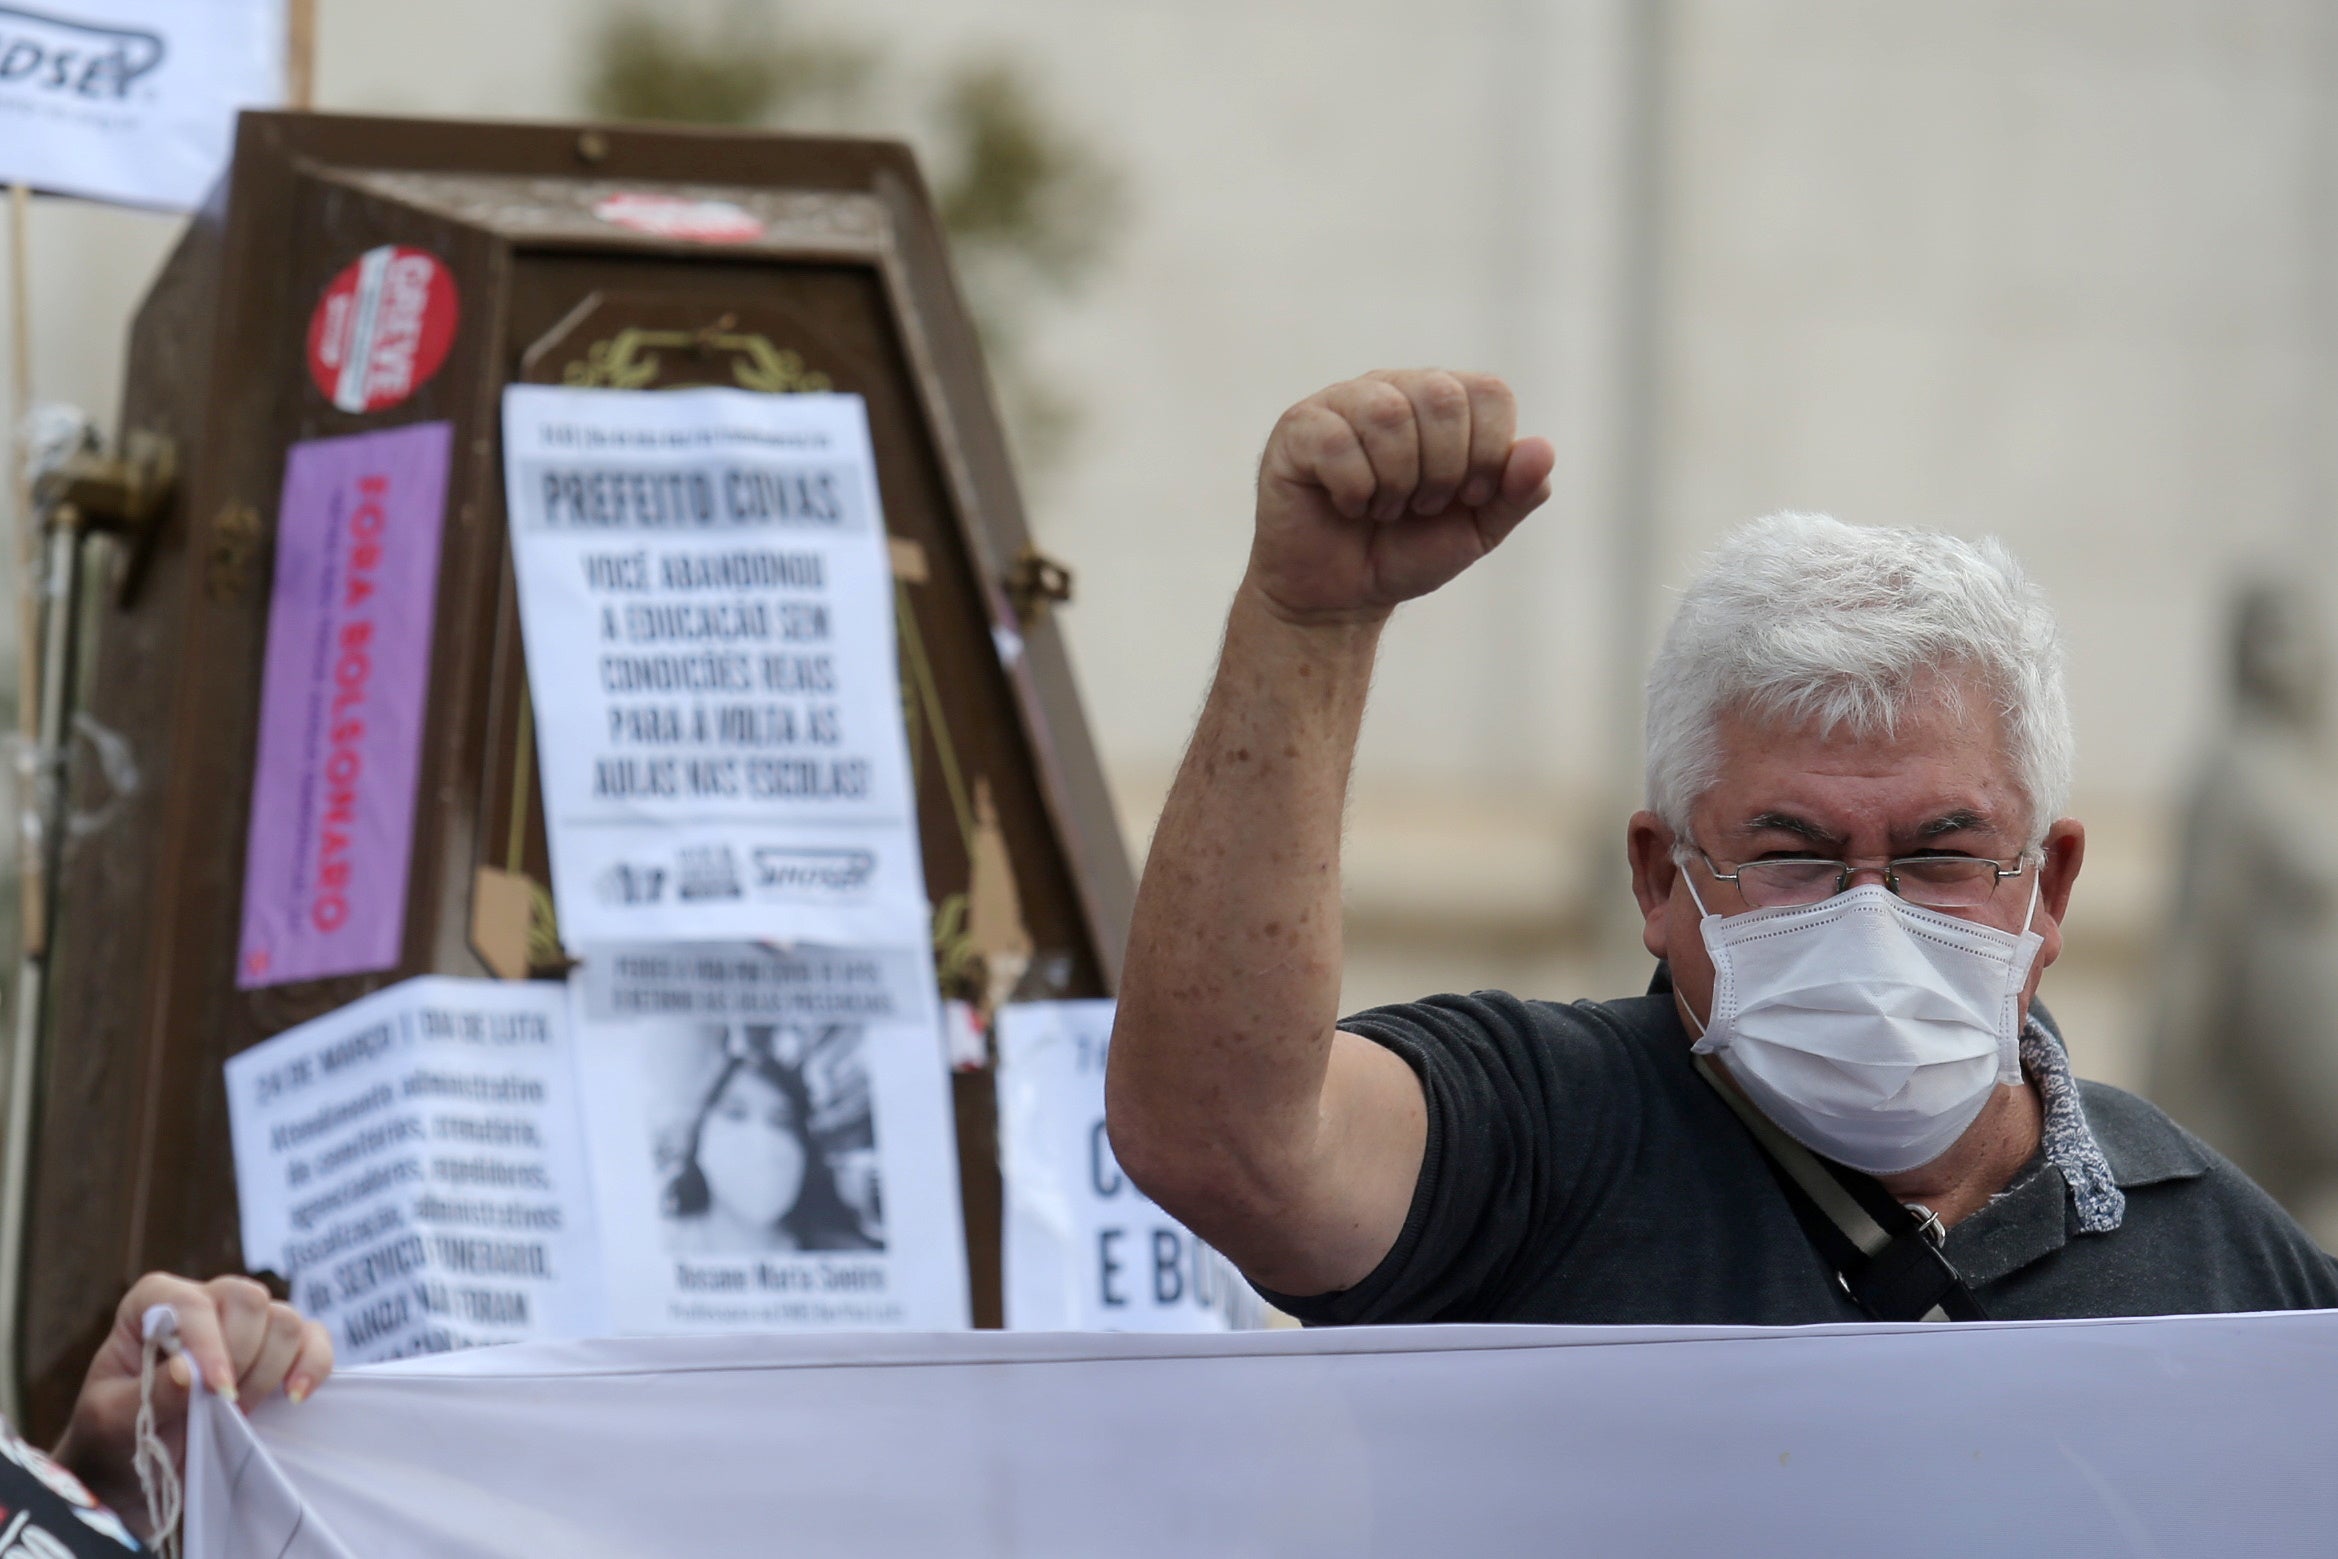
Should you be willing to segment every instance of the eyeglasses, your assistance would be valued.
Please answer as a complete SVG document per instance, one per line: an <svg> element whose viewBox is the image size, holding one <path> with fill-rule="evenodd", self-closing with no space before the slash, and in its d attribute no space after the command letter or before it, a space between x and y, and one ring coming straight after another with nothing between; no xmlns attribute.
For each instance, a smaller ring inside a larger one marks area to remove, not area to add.
<svg viewBox="0 0 2338 1559"><path fill-rule="evenodd" d="M1970 910L1988 903L2003 880L2021 876L2028 870L2028 856L2017 857L2012 864L1981 857L1939 855L1896 858L1881 865L1885 888L1914 904L1943 910ZM1807 906L1846 891L1856 870L1871 869L1829 858L1766 858L1741 864L1732 871L1722 871L1701 848L1697 852L1714 879L1735 884L1746 902L1753 908Z"/></svg>

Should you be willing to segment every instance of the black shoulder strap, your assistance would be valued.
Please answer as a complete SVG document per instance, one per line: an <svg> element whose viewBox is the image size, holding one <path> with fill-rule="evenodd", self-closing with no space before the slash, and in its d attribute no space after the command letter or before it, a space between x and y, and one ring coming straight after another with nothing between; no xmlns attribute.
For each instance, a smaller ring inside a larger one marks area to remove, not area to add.
<svg viewBox="0 0 2338 1559"><path fill-rule="evenodd" d="M1694 1056L1697 1071L1749 1129L1764 1151L1807 1232L1834 1270L1845 1292L1873 1319L1891 1321L1986 1320L1986 1313L1940 1250L1937 1218L1920 1219L1872 1179L1826 1162L1784 1132L1719 1077L1709 1056Z"/></svg>

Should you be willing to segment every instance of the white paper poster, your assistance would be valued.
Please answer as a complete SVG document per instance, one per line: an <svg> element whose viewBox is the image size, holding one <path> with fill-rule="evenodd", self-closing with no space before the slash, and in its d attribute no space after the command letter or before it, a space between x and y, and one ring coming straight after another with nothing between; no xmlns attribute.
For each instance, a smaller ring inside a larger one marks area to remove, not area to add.
<svg viewBox="0 0 2338 1559"><path fill-rule="evenodd" d="M344 1362L369 1362L525 1339L712 1331L953 1329L970 1324L955 1141L930 965L922 952L655 945L596 951L569 985L418 977L279 1035L230 1060L227 1081L247 1266L285 1274L298 1304L330 1326Z"/></svg>
<svg viewBox="0 0 2338 1559"><path fill-rule="evenodd" d="M924 942L928 922L896 668L893 590L864 408L858 397L696 389L650 392L512 385L504 397L507 494L560 926L569 947L640 941L775 941L877 946Z"/></svg>
<svg viewBox="0 0 2338 1559"><path fill-rule="evenodd" d="M1262 1327L1269 1312L1231 1264L1160 1209L1120 1172L1106 1132L1104 1080L1114 1003L1094 1000L1009 1005L998 1012L996 1084L1004 1197L1005 1322L1009 1329L1147 1332L1208 1332Z"/></svg>
<svg viewBox="0 0 2338 1559"><path fill-rule="evenodd" d="M428 977L403 982L265 1042L228 1061L226 1069L246 1264L288 1277L296 1304L331 1327L338 1357L356 1363L527 1338L590 1335L600 1320L599 1265L572 1081L567 991L558 985Z"/></svg>
<svg viewBox="0 0 2338 1559"><path fill-rule="evenodd" d="M630 1254L609 1267L611 1327L621 1333L959 1328L970 1324L955 1139L931 964L924 951L663 944L588 949L580 974L580 1058L600 1220L610 1247Z"/></svg>
<svg viewBox="0 0 2338 1559"><path fill-rule="evenodd" d="M198 205L228 164L237 110L275 105L283 98L285 0L0 0L0 183L23 183L40 190L161 209L188 210Z"/></svg>

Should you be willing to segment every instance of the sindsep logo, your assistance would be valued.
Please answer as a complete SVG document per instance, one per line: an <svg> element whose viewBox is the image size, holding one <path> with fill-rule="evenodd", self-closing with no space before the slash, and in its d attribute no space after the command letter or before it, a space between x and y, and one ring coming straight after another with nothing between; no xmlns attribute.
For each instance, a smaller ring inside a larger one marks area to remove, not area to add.
<svg viewBox="0 0 2338 1559"><path fill-rule="evenodd" d="M160 66L168 52L164 38L153 32L104 25L0 4L0 91L30 91L99 102L126 101L134 85Z"/></svg>

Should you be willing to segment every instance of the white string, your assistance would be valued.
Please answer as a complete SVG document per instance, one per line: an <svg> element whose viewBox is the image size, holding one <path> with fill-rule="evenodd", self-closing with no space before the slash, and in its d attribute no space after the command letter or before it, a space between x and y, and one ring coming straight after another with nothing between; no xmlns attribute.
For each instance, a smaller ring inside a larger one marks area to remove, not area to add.
<svg viewBox="0 0 2338 1559"><path fill-rule="evenodd" d="M134 1467L146 1505L152 1547L165 1559L178 1559L184 1492L180 1476L158 1430L154 1401L155 1375L165 1358L182 1355L175 1314L167 1306L157 1305L146 1311L141 1356L138 1411L135 1422ZM190 1400L201 1388L201 1377L189 1356Z"/></svg>

